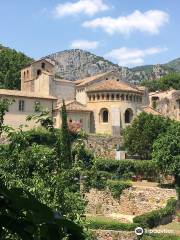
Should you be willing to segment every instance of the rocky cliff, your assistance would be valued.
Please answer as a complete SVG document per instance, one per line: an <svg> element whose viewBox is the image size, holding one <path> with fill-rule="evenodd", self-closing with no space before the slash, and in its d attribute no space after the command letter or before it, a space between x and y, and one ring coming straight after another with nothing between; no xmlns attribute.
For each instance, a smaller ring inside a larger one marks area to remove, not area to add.
<svg viewBox="0 0 180 240"><path fill-rule="evenodd" d="M55 62L55 69L56 75L60 78L71 80L81 79L89 76L113 70L119 71L122 75L122 78L133 83L137 83L142 80L147 79L152 80L160 77L169 73L169 72L174 70L171 63L171 66L163 65L151 65L138 67L130 69L131 68L124 68L105 59L104 58L83 50L75 49L71 50L67 50L51 54L45 57L50 59Z"/></svg>

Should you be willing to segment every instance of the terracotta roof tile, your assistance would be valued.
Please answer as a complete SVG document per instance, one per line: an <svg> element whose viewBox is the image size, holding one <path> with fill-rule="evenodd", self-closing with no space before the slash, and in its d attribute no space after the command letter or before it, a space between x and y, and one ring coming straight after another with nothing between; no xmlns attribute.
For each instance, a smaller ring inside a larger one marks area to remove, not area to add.
<svg viewBox="0 0 180 240"><path fill-rule="evenodd" d="M145 106L144 108L143 106L143 111L146 113L156 115L162 116L163 115L159 112L155 110L151 107L149 106Z"/></svg>
<svg viewBox="0 0 180 240"><path fill-rule="evenodd" d="M11 97L15 96L20 97L35 98L48 99L52 99L56 100L57 98L53 96L40 94L36 92L30 92L22 91L14 90L0 89L0 96L13 96Z"/></svg>
<svg viewBox="0 0 180 240"><path fill-rule="evenodd" d="M67 112L68 111L78 111L84 112L88 112L92 111L87 108L87 107L76 100L72 100L70 101L66 101L65 103ZM58 107L53 110L57 110L61 109L62 105L62 101L60 103L59 101Z"/></svg>
<svg viewBox="0 0 180 240"><path fill-rule="evenodd" d="M87 85L87 84L96 80L99 78L100 78L107 75L108 74L114 71L109 71L111 72L107 72L99 74L89 77L85 78L86 79L81 79L74 82L77 84L77 87L82 86L80 87L85 86Z"/></svg>
<svg viewBox="0 0 180 240"><path fill-rule="evenodd" d="M115 80L105 80L101 82L88 87L87 90L87 92L105 91L119 91L119 90L123 91L127 91L139 93L142 93L142 91L138 90L136 87L124 82Z"/></svg>

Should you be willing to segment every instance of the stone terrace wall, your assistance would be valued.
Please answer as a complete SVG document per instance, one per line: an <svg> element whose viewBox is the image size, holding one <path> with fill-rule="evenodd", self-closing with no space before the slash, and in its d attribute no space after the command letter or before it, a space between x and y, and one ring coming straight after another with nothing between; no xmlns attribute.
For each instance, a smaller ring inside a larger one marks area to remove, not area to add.
<svg viewBox="0 0 180 240"><path fill-rule="evenodd" d="M99 214L106 215L116 213L114 214L136 215L140 215L147 212L161 208L165 207L168 199L172 197L176 197L176 193L174 189L164 189L156 187L139 187L137 186L124 190L119 199L114 199L109 192L96 190L97 189L91 189L89 193L86 193L86 198L88 202L88 205L86 210L88 214Z"/></svg>
<svg viewBox="0 0 180 240"><path fill-rule="evenodd" d="M134 232L118 231L102 230L98 230L96 231L92 231L93 236L95 240L136 240L138 239Z"/></svg>
<svg viewBox="0 0 180 240"><path fill-rule="evenodd" d="M88 135L88 138L86 143L88 148L92 149L95 154L96 157L110 158L113 159L115 158L115 150L117 146L118 145L122 145L122 137L103 136L100 135Z"/></svg>

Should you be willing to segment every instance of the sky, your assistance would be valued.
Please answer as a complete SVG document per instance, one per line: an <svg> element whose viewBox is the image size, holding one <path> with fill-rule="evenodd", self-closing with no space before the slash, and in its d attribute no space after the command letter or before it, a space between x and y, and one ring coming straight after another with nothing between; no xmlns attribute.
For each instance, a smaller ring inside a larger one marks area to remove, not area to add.
<svg viewBox="0 0 180 240"><path fill-rule="evenodd" d="M103 57L122 66L132 67L141 65L165 63L176 58L180 57L180 0L67 0L0 0L0 43L7 46L23 52L30 57L37 59L52 53L69 49L76 48L86 50Z"/></svg>

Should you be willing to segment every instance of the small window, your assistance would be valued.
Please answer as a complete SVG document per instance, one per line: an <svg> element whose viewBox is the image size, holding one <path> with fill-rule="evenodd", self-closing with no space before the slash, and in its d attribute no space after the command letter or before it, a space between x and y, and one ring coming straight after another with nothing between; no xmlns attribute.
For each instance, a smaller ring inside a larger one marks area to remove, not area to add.
<svg viewBox="0 0 180 240"><path fill-rule="evenodd" d="M111 98L113 101L114 99L114 95L112 93Z"/></svg>
<svg viewBox="0 0 180 240"><path fill-rule="evenodd" d="M27 70L27 78L29 78L29 70Z"/></svg>
<svg viewBox="0 0 180 240"><path fill-rule="evenodd" d="M119 94L117 94L116 97L117 100L119 100Z"/></svg>
<svg viewBox="0 0 180 240"><path fill-rule="evenodd" d="M22 113L25 109L25 104L24 100L19 100L19 111L22 111Z"/></svg>
<svg viewBox="0 0 180 240"><path fill-rule="evenodd" d="M45 70L45 63L43 61L41 65L43 70L44 68Z"/></svg>
<svg viewBox="0 0 180 240"><path fill-rule="evenodd" d="M34 108L35 112L40 112L40 103L41 102L37 101L36 100Z"/></svg>
<svg viewBox="0 0 180 240"><path fill-rule="evenodd" d="M108 80L108 78L105 79Z"/></svg>

